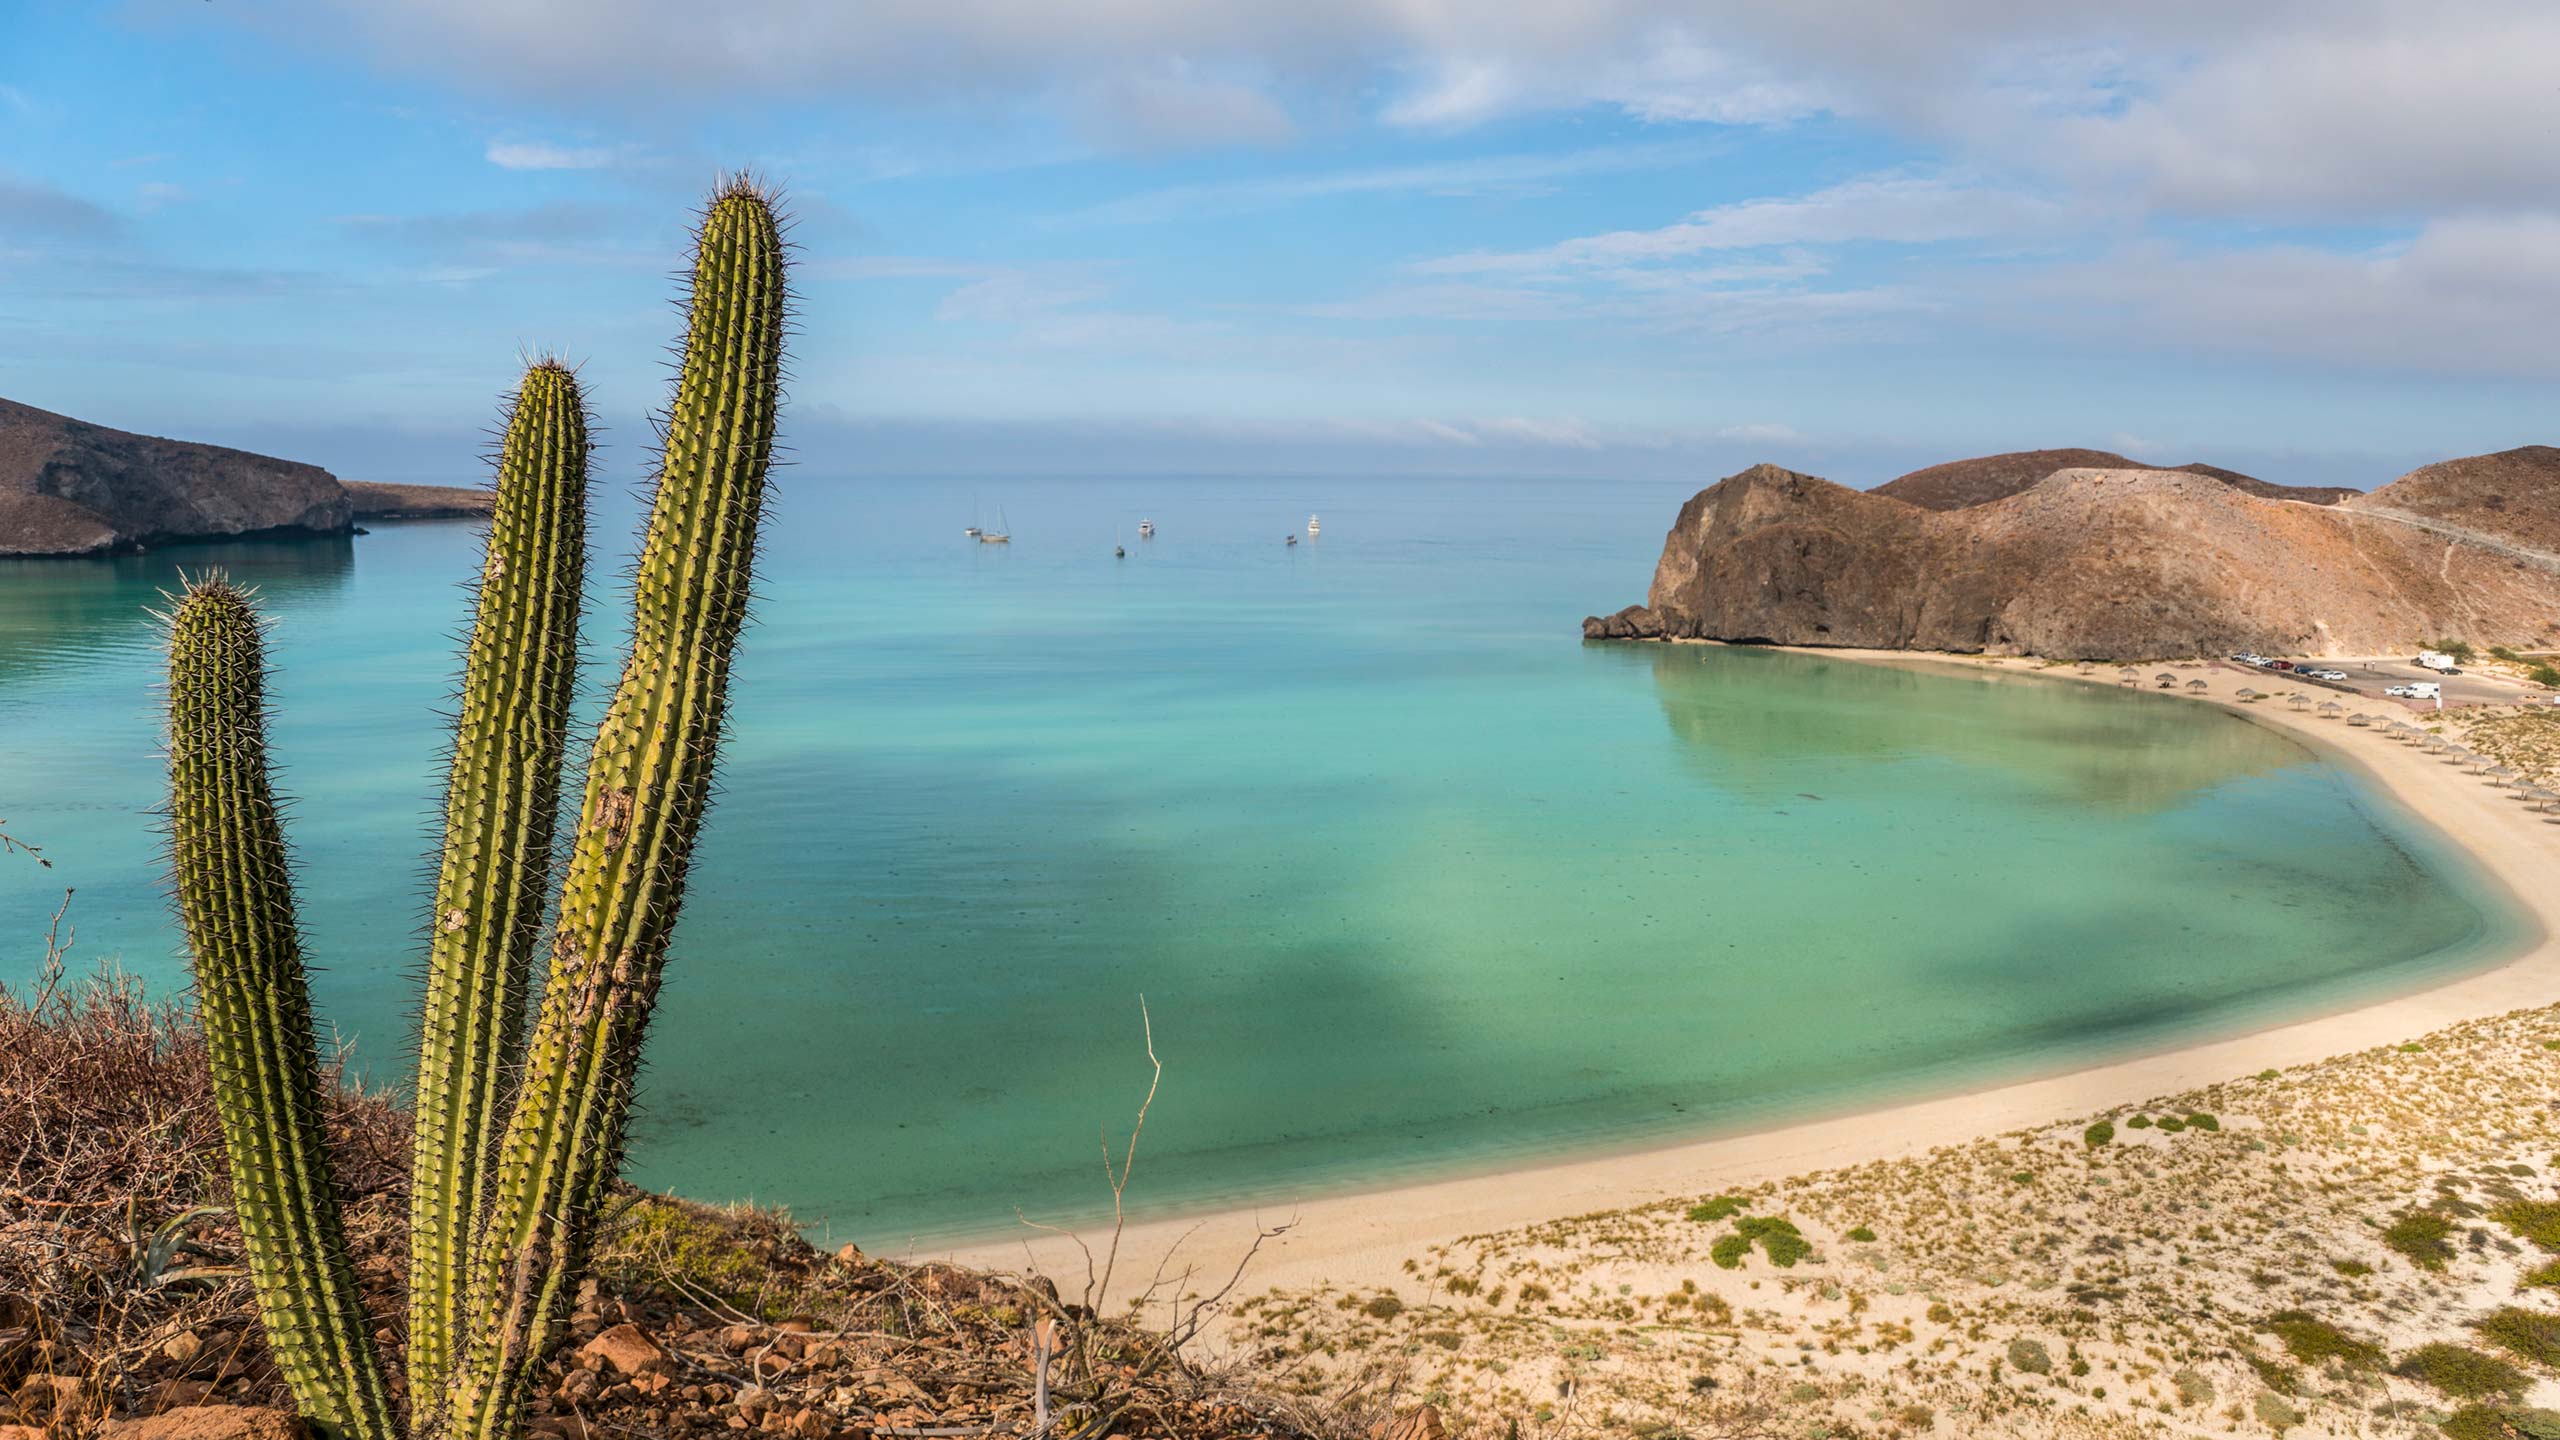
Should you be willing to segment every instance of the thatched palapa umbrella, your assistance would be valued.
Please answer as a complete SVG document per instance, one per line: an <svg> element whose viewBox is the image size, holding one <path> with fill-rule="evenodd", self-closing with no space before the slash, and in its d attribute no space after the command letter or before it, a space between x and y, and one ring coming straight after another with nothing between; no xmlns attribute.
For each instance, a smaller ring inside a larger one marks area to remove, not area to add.
<svg viewBox="0 0 2560 1440"><path fill-rule="evenodd" d="M2165 690L2172 689L2176 683L2176 676L2164 672L2155 677L2159 689Z"/></svg>
<svg viewBox="0 0 2560 1440"><path fill-rule="evenodd" d="M2325 718L2334 719L2339 718L2344 712L2345 707L2339 702L2334 700L2324 700L2317 708L2319 714Z"/></svg>

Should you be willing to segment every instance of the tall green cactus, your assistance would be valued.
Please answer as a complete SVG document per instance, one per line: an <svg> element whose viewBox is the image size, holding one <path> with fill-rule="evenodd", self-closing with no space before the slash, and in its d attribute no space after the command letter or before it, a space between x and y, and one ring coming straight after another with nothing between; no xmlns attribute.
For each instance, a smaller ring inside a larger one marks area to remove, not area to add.
<svg viewBox="0 0 2560 1440"><path fill-rule="evenodd" d="M524 1432L529 1380L558 1342L619 1157L639 1056L711 783L734 647L743 624L779 399L787 303L784 248L768 196L743 181L716 192L698 231L688 329L651 520L638 566L632 648L592 749L580 817L560 893L546 989L529 1048L522 1037L533 942L538 938L575 644L584 523L585 417L573 377L547 362L526 374L499 457L499 492L464 671L422 1016L411 1253L410 1433L442 1440L511 1440ZM171 619L172 860L199 983L230 1165L268 1336L303 1411L332 1437L393 1440L400 1434L347 1263L320 1124L319 1071L281 834L266 776L258 624L243 592L218 580L191 587Z"/></svg>
<svg viewBox="0 0 2560 1440"><path fill-rule="evenodd" d="M638 1058L711 782L733 650L744 620L778 402L785 317L784 248L772 212L754 191L735 187L714 198L698 236L687 334L651 517L638 561L632 648L592 748L581 815L564 881L547 982L518 1102L501 1145L495 1193L472 1260L466 1360L451 1391L451 1434L469 1440L511 1436L520 1424L534 1365L561 1335L598 1206L617 1166Z"/></svg>
<svg viewBox="0 0 2560 1440"><path fill-rule="evenodd" d="M420 1037L412 1179L408 1375L413 1395L441 1394L459 1338L465 1264L492 1153L522 1053L530 968L543 917L575 671L584 554L588 426L576 378L564 365L546 360L531 367L518 390L499 449L496 496L465 664L447 791L445 839L430 920L429 961Z"/></svg>

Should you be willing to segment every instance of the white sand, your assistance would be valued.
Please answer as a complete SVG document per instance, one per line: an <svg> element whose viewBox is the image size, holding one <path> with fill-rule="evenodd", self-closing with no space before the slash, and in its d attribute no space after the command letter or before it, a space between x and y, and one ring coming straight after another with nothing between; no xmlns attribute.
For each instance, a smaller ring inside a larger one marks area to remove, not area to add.
<svg viewBox="0 0 2560 1440"><path fill-rule="evenodd" d="M1385 1285L1428 1246L1467 1236L1595 1211L1710 1193L1810 1170L1898 1157L1996 1132L2057 1121L2218 1081L2398 1041L2458 1022L2560 1001L2560 830L2501 789L2376 731L2293 712L2279 700L2241 706L2232 692L2277 684L2269 675L2209 667L2176 670L2181 697L2194 677L2210 685L2200 700L2240 711L2354 766L2469 853L2517 898L2538 929L2521 951L2491 968L2415 993L2240 1036L2038 1079L1740 1135L1512 1170L1131 1225L1121 1243L1121 1294L1142 1287L1164 1259L1197 1275L1191 1289L1216 1289L1265 1227L1291 1225L1254 1260L1244 1289ZM1027 1230L1023 1238L943 1252L961 1263L999 1269L1036 1269L1068 1282L1086 1274L1084 1255L1071 1240ZM1907 665L1952 666L2079 683L2116 684L2113 666L2087 677L2025 661L1824 650L1821 655ZM2403 716L2393 702L2366 700L2349 709ZM1097 1250L1109 1239L1106 1228L1084 1232ZM2140 668L2146 689L2159 665ZM1143 1151L1134 1193L1144 1192Z"/></svg>

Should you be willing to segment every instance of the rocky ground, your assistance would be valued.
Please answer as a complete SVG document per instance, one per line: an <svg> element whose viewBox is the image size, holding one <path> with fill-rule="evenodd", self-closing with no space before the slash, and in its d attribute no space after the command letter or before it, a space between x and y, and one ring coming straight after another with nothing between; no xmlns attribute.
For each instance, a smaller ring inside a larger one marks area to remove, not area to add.
<svg viewBox="0 0 2560 1440"><path fill-rule="evenodd" d="M1283 1292L1249 1302L1238 1323L1266 1366L1295 1365L1310 1395L1353 1380L1397 1381L1447 1415L1452 1431L1478 1435L1627 1434L1645 1440L1767 1436L2558 1436L2560 1379L2560 1010L2535 1010L2466 1025L2394 1046L1890 1162L1816 1173L1753 1189L1480 1236L1415 1258L1392 1290Z"/></svg>

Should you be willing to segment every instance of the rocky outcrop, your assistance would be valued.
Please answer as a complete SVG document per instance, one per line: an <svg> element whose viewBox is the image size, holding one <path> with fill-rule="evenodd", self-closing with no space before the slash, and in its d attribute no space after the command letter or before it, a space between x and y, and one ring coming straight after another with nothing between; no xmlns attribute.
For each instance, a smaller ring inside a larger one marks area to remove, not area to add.
<svg viewBox="0 0 2560 1440"><path fill-rule="evenodd" d="M2062 469L2007 497L1956 509L1931 509L1763 464L1708 487L1684 505L1667 537L1646 604L1584 622L1591 638L1704 638L1789 644L2134 659L2246 650L2317 655L2395 653L2433 636L2540 648L2560 642L2560 558L2485 533L2498 514L2477 503L2450 503L2423 525L2373 508L2268 500L2214 476L2150 468Z"/></svg>
<svg viewBox="0 0 2560 1440"><path fill-rule="evenodd" d="M2220 467L2199 463L2170 467L2149 466L2112 452L2077 447L2005 453L1943 463L1915 470L1874 488L1874 492L1929 510L1962 509L1993 502L2025 491L2056 472L2064 469L2175 470L2208 476L2259 498L2295 500L2326 505L2359 492L2343 487L2301 487L2280 485Z"/></svg>
<svg viewBox="0 0 2560 1440"><path fill-rule="evenodd" d="M0 399L0 555L75 555L138 548L168 541L264 533L343 533L351 527L354 509L338 479L316 466L216 446L131 434Z"/></svg>
<svg viewBox="0 0 2560 1440"><path fill-rule="evenodd" d="M483 487L457 487L350 480L342 483L353 505L353 518L358 521L384 521L477 518L493 513L495 490Z"/></svg>

